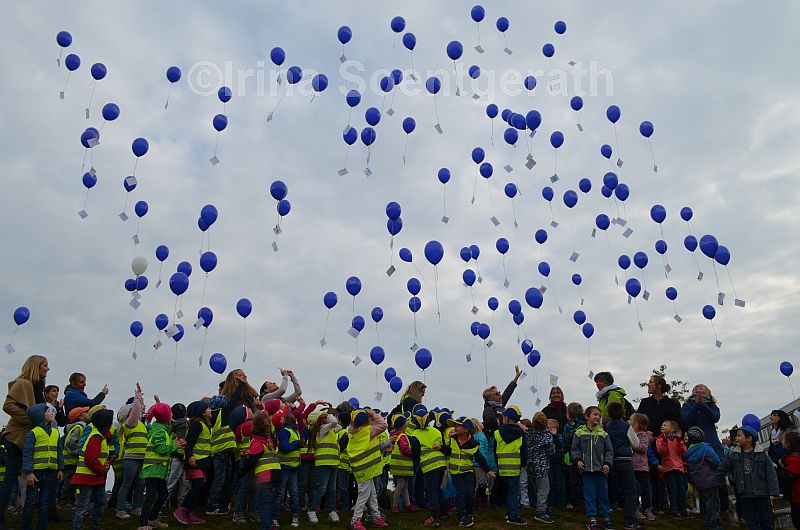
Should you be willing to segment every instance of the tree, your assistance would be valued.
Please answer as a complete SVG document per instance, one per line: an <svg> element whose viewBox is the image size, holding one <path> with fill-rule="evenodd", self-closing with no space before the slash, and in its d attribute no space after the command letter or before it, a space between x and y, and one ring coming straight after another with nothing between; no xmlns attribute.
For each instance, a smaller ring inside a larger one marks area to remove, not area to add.
<svg viewBox="0 0 800 530"><path fill-rule="evenodd" d="M682 380L671 380L667 379L667 365L661 364L659 367L652 370L652 375L663 377L667 381L670 386L670 390L667 395L673 399L677 400L682 405L689 393L689 384ZM648 381L640 383L640 387L647 389ZM642 399L638 397L635 401L639 401Z"/></svg>

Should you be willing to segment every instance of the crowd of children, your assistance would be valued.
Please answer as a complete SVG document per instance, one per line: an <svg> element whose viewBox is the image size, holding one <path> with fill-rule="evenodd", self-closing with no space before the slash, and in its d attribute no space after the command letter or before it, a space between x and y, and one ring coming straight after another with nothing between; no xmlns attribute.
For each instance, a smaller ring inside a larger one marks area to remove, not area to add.
<svg viewBox="0 0 800 530"><path fill-rule="evenodd" d="M507 524L526 525L520 508L532 508L534 519L543 525L555 522L553 508L585 510L588 530L613 529L612 510L621 509L623 529L638 529L669 509L675 522L690 516L686 493L691 482L708 529L722 528L720 502L729 490L719 487L729 480L739 514L750 528L772 528L772 498L780 494L773 454L758 443L758 432L747 426L734 430L722 456L700 426L683 427L678 420L665 419L653 434L653 418L634 411L608 373L598 374L598 407L563 402L561 389L554 386L549 406L527 419L518 406L506 404L512 392L505 392L501 408L492 402L481 420L422 404L425 385L414 381L397 407L390 411L319 401L307 405L294 373L283 370L280 385L268 381L256 392L241 369L230 372L214 397L170 406L155 397L148 408L139 383L116 415L103 405L107 388L91 401L84 392L86 376L72 374L62 412L38 394L49 369L45 358L32 355L18 379L11 383L3 409L12 417L2 434L0 505L4 530L6 506L22 505L20 530L32 529L34 509L38 508L37 530L72 508L72 529L80 530L90 512L90 528L98 529L107 506L117 519L137 518L139 530L167 527L165 512L181 525L204 524L207 518L232 513L234 523L256 522L263 530L278 528L281 511L288 511L293 529L303 520L315 525L323 515L334 524L348 512L350 528L364 530L364 519L379 529L388 526L384 513L425 511L420 524L436 528L454 512L458 526L473 527L477 508L504 507ZM778 467L790 486L786 492L796 527L800 522L800 434L786 425L778 440L783 451ZM113 487L107 499L108 475L113 475ZM294 392L286 396L288 381L293 382ZM64 424L61 432L56 417L60 411ZM500 395L493 386L484 396Z"/></svg>

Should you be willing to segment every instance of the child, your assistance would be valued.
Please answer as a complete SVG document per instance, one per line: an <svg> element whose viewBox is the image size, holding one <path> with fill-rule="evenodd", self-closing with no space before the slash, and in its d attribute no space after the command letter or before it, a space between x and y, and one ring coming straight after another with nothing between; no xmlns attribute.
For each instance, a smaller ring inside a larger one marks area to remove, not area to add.
<svg viewBox="0 0 800 530"><path fill-rule="evenodd" d="M420 480L423 486L425 505L430 512L430 516L422 522L423 526L438 528L441 524L440 520L443 497L441 488L447 464L446 456L449 451L449 446L443 447L442 433L433 426L428 425L431 419L426 406L417 403L412 410L412 419L414 430L410 433L412 445L412 459L418 463L420 472L415 480ZM418 500L421 496L416 496Z"/></svg>
<svg viewBox="0 0 800 530"><path fill-rule="evenodd" d="M786 452L785 467L787 474L791 481L791 516L793 524L796 528L800 528L800 433L794 430L784 432L781 441Z"/></svg>
<svg viewBox="0 0 800 530"><path fill-rule="evenodd" d="M32 526L33 510L38 500L39 510L37 530L44 530L47 525L48 517L54 515L50 513L54 498L57 493L58 482L63 481L63 447L54 418L53 409L44 402L27 408L27 415L34 427L25 437L22 455L22 472L27 478L27 488L20 530L30 530Z"/></svg>
<svg viewBox="0 0 800 530"><path fill-rule="evenodd" d="M716 471L717 479L720 483L728 473L733 473L733 485L738 496L743 518L751 529L773 529L773 517L770 497L780 495L776 471L764 448L758 445L758 432L750 426L743 426L738 429L736 436L737 447L733 447Z"/></svg>
<svg viewBox="0 0 800 530"><path fill-rule="evenodd" d="M690 478L695 487L699 491L701 502L704 508L706 517L706 529L722 529L720 515L720 505L715 471L720 464L720 458L709 444L705 442L705 435L701 428L695 426L688 429L687 436L689 446L684 456L687 463L687 470Z"/></svg>
<svg viewBox="0 0 800 530"><path fill-rule="evenodd" d="M80 441L83 435L88 419L88 415L89 407L74 407L70 412L68 416L69 422L65 428L65 434L63 439L64 455L64 482L62 488L62 507L69 507L75 503L75 489L69 483L78 463L80 448Z"/></svg>
<svg viewBox="0 0 800 530"><path fill-rule="evenodd" d="M248 473L243 474L238 472L249 454L252 430L252 412L246 405L240 405L233 409L230 415L230 424L236 440L238 450L236 455L237 463L233 471L234 479L233 484L237 484L235 494L235 511L232 519L235 524L247 524L246 510L248 502L252 501L254 492L253 477ZM255 514L256 510L251 503L251 514Z"/></svg>
<svg viewBox="0 0 800 530"><path fill-rule="evenodd" d="M448 467L456 492L456 503L459 526L472 527L474 523L475 493L476 488L473 458L489 477L494 479L495 473L491 471L487 462L479 450L479 443L473 438L474 426L471 419L461 417L455 420L451 419L447 422L453 429L448 440L450 451Z"/></svg>
<svg viewBox="0 0 800 530"><path fill-rule="evenodd" d="M686 506L687 481L685 476L686 472L683 457L686 447L676 421L666 419L661 425L661 434L656 440L656 449L660 462L658 466L658 471L664 474L667 484L670 508L674 519L681 520L687 517Z"/></svg>
<svg viewBox="0 0 800 530"><path fill-rule="evenodd" d="M189 489L189 484L185 477L183 469L184 453L183 447L179 447L177 452L171 456L167 481L168 495L178 501L173 504L178 506L182 501ZM171 430L175 438L184 439L185 441L187 428L186 407L183 403L177 403L172 405L171 409L172 415Z"/></svg>
<svg viewBox="0 0 800 530"><path fill-rule="evenodd" d="M571 450L574 433L586 423L583 408L581 404L576 402L572 402L567 407L567 422L562 430L561 439L562 448L564 452L563 457L564 464L568 467L567 504L567 510L578 509L583 503L583 488L581 480L581 475L576 466L572 465L571 458Z"/></svg>
<svg viewBox="0 0 800 530"><path fill-rule="evenodd" d="M623 419L624 411L624 406L617 402L610 402L608 406L608 415L610 419L604 428L608 434L614 451L613 472L610 477L613 486L615 482L616 501L624 501L623 528L626 530L632 530L642 527L636 522L635 517L637 505L637 484L632 463L633 448L639 446L639 439L630 424Z"/></svg>
<svg viewBox="0 0 800 530"><path fill-rule="evenodd" d="M299 526L299 519L300 503L298 485L298 472L300 464L300 450L302 446L301 438L296 426L296 417L290 413L283 418L284 427L278 433L278 453L281 466L281 480L277 496L278 502L281 502L288 488L291 502L290 506L292 519L291 525L294 529Z"/></svg>
<svg viewBox="0 0 800 530"><path fill-rule="evenodd" d="M213 460L211 456L211 409L206 401L196 401L189 404L187 411L188 419L186 440L184 448L184 463L185 475L190 484L190 489L180 506L174 513L175 518L182 524L201 524L206 522L193 511L198 505L204 489L208 474L211 472Z"/></svg>
<svg viewBox="0 0 800 530"><path fill-rule="evenodd" d="M111 438L110 428L113 420L113 411L103 409L95 411L91 416L90 422L85 429L89 432L84 436L84 441L81 448L79 460L70 484L80 490L72 524L72 530L80 530L86 513L92 504L92 519L91 528L100 528L104 508L107 500L105 486L107 473L110 466L108 462Z"/></svg>
<svg viewBox="0 0 800 530"><path fill-rule="evenodd" d="M560 508L564 508L566 504L565 494L566 474L566 470L563 464L563 450L561 437L559 434L560 427L559 420L552 418L547 418L547 429L550 433L553 439L555 450L549 459L549 472L548 479L550 487L550 493L548 501L548 505ZM566 414L566 406L564 410Z"/></svg>
<svg viewBox="0 0 800 530"><path fill-rule="evenodd" d="M489 476L488 472L485 472L476 462L475 467L477 490L476 508L489 508L489 498L494 482L494 478ZM474 438L479 445L479 451L487 462L490 470L494 472L496 478L497 466L494 456L494 450L490 448L490 442L485 433L483 424L476 418L472 418L473 425L475 429Z"/></svg>
<svg viewBox="0 0 800 530"><path fill-rule="evenodd" d="M526 525L527 521L519 517L520 495L520 470L527 465L527 449L523 430L519 424L521 413L518 407L512 406L503 410L503 423L494 434L496 445L495 452L501 481L505 483L507 491L506 498L506 523L517 525Z"/></svg>
<svg viewBox="0 0 800 530"><path fill-rule="evenodd" d="M585 413L586 424L578 428L573 435L570 454L571 460L581 474L585 507L588 518L587 529L592 530L601 529L596 518L598 514L605 519L605 529L611 529L615 528L610 519L611 510L608 496L607 477L611 471L614 454L613 447L607 434L600 425L602 417L598 406L589 406Z"/></svg>
<svg viewBox="0 0 800 530"><path fill-rule="evenodd" d="M325 501L325 506L330 522L339 523L339 518L336 508L336 491L337 473L340 460L340 456L336 430L339 423L335 415L323 412L314 422L309 432L309 450L314 457L313 463L316 487L312 494L308 510L309 521L313 524L318 522L316 511L320 508L321 501L324 495Z"/></svg>
<svg viewBox="0 0 800 530"><path fill-rule="evenodd" d="M649 447L653 440L652 435L647 429L649 420L645 414L641 413L634 413L629 420L629 422L633 428L639 443L633 450L632 462L634 473L638 486L638 494L641 501L639 511L637 511L636 518L641 519L645 518L650 521L656 520L652 508L652 500L649 465L647 455Z"/></svg>
<svg viewBox="0 0 800 530"><path fill-rule="evenodd" d="M148 431L146 448L141 475L145 482L145 499L139 519L139 530L147 530L147 528L163 528L169 525L158 520L158 516L168 498L167 485L168 466L170 455L185 445L185 440L181 439L174 441L170 434L170 423L172 419L172 409L165 403L156 403L146 415L149 420L153 420Z"/></svg>
<svg viewBox="0 0 800 530"><path fill-rule="evenodd" d="M352 480L352 476L347 449L347 445L349 440L348 431L351 419L351 413L354 409L353 405L347 401L344 401L335 408L337 418L341 427L337 434L337 440L339 445L340 455L340 461L337 473L337 507L338 511L343 511L350 510L352 506L350 492L350 487Z"/></svg>
<svg viewBox="0 0 800 530"><path fill-rule="evenodd" d="M536 511L535 520L549 524L554 522L553 517L547 513L547 502L550 490L549 479L550 457L555 454L555 447L552 434L547 428L547 418L543 412L538 412L532 417L531 428L526 431L525 438L528 453L527 460L527 467L528 477L534 480L536 492Z"/></svg>
<svg viewBox="0 0 800 530"><path fill-rule="evenodd" d="M366 530L361 519L367 506L372 514L372 526L379 528L385 528L389 526L380 513L374 480L381 473L383 465L380 453L380 446L379 435L389 427L385 420L371 409L355 409L351 414L351 424L349 428L349 438L347 449L351 467L358 486L358 494L351 521L351 529L356 530Z"/></svg>
<svg viewBox="0 0 800 530"><path fill-rule="evenodd" d="M254 472L256 482L255 507L258 510L261 530L271 530L273 526L273 517L277 517L277 513L273 513L273 500L274 488L277 482L272 472L280 469L280 463L275 448L275 441L271 434L272 425L269 417L264 411L259 411L252 417L252 424L251 441L247 455L237 473L237 477L242 481L249 472Z"/></svg>
<svg viewBox="0 0 800 530"><path fill-rule="evenodd" d="M408 512L415 512L420 509L410 502L408 486L413 477L414 473L411 444L408 435L405 433L409 414L395 414L392 424L393 429L389 436L394 445L391 453L390 464L391 473L394 479L395 485L391 506L391 513L400 513L399 502L401 497Z"/></svg>
<svg viewBox="0 0 800 530"><path fill-rule="evenodd" d="M122 483L117 493L116 512L116 517L123 520L129 518L133 515L140 515L141 511L144 482L140 475L147 443L147 426L141 421L144 410L144 405L141 386L137 382L134 397L129 399L127 404L121 407L117 414L117 419L120 424L119 436L125 440L122 446ZM132 504L127 502L128 496L132 489Z"/></svg>

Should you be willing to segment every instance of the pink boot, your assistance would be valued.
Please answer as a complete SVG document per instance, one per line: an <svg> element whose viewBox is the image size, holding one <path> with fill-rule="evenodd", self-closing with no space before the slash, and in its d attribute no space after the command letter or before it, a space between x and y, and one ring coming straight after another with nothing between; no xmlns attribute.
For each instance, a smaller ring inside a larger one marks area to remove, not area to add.
<svg viewBox="0 0 800 530"><path fill-rule="evenodd" d="M386 528L389 526L388 524L383 517L376 517L376 518L372 520L372 526L376 528Z"/></svg>
<svg viewBox="0 0 800 530"><path fill-rule="evenodd" d="M194 525L199 524L204 524L206 521L195 514L194 512L188 511L188 515L187 515L189 523L190 524Z"/></svg>
<svg viewBox="0 0 800 530"><path fill-rule="evenodd" d="M183 507L178 507L173 514L174 516L181 524L186 525L190 524L188 515L189 513L187 509Z"/></svg>

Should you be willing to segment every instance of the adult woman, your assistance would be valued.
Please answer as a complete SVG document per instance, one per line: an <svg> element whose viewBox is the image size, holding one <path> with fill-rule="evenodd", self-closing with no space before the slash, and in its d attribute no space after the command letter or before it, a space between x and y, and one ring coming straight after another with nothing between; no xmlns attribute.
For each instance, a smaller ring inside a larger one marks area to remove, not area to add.
<svg viewBox="0 0 800 530"><path fill-rule="evenodd" d="M236 369L229 372L223 385L220 390L220 395L225 397L228 403L226 407L230 410L237 406L244 405L252 410L258 402L259 398L259 394L253 387L249 385L245 372L240 369ZM228 418L223 417L223 422Z"/></svg>
<svg viewBox="0 0 800 530"><path fill-rule="evenodd" d="M785 470L785 461L786 453L781 440L781 436L785 433L796 429L789 415L785 411L777 409L772 411L770 416L771 426L770 442L768 453L776 468L781 493L787 501L791 501L791 497L792 481L787 474Z"/></svg>
<svg viewBox="0 0 800 530"><path fill-rule="evenodd" d="M553 419L559 422L559 432L563 428L567 421L567 415L566 406L562 389L558 386L553 386L550 391L549 398L549 403L542 411L548 419Z"/></svg>
<svg viewBox="0 0 800 530"><path fill-rule="evenodd" d="M400 404L392 410L392 415L399 413L403 413L408 412L410 415L414 407L414 406L421 403L426 391L426 385L420 381L416 380L409 384L401 399Z"/></svg>
<svg viewBox="0 0 800 530"><path fill-rule="evenodd" d="M609 372L599 372L594 377L594 381L598 390L596 396L604 424L608 419L608 405L615 402L621 404L624 411L626 403L626 391L622 388L614 384L614 380L613 375Z"/></svg>
<svg viewBox="0 0 800 530"><path fill-rule="evenodd" d="M6 528L4 520L13 487L17 481L22 465L22 450L27 433L34 427L27 414L27 408L35 404L45 402L44 393L46 375L49 370L48 361L44 356L32 355L24 362L19 376L13 381L8 384L8 393L2 408L11 418L2 433L1 439L6 452L6 467L4 479L0 486L0 528Z"/></svg>
<svg viewBox="0 0 800 530"><path fill-rule="evenodd" d="M724 451L718 436L716 425L720 418L720 412L715 399L706 385L697 383L694 387L690 396L683 405L681 410L682 422L685 433L691 427L699 427L704 433L706 441L722 459L724 456Z"/></svg>
<svg viewBox="0 0 800 530"><path fill-rule="evenodd" d="M270 381L265 381L260 388L260 395L262 403L266 405L267 402L274 399L280 399L287 403L292 403L302 394L302 390L296 377L292 370L285 370L281 369L280 374L282 378L280 386L274 382ZM284 397L285 392L287 388L290 377L293 385L293 391L291 395Z"/></svg>
<svg viewBox="0 0 800 530"><path fill-rule="evenodd" d="M484 407L482 416L484 428L486 432L491 433L498 429L502 421L502 412L510 399L517 386L517 382L522 372L518 366L515 366L515 375L501 394L497 386L492 386L484 390L482 394L484 402ZM491 438L488 434L486 438Z"/></svg>

